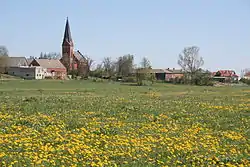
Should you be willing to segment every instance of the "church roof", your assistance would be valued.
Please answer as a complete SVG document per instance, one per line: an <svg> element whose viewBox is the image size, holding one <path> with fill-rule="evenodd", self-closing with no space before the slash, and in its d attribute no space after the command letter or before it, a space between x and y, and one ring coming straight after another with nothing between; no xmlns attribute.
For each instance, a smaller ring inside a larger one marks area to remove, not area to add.
<svg viewBox="0 0 250 167"><path fill-rule="evenodd" d="M78 50L76 51L74 51L74 55L77 60L82 61L86 61L86 57L84 57L84 55Z"/></svg>
<svg viewBox="0 0 250 167"><path fill-rule="evenodd" d="M73 42L70 29L68 18L67 17L65 28L64 36L62 45L68 44L73 45Z"/></svg>

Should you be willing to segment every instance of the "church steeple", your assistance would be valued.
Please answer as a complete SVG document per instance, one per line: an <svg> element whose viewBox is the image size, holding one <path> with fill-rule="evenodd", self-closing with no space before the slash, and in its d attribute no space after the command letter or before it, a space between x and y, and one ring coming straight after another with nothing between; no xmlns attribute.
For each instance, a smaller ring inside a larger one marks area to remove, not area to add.
<svg viewBox="0 0 250 167"><path fill-rule="evenodd" d="M62 45L64 46L67 45L73 46L73 42L72 38L69 24L68 17L67 18L65 28L64 36Z"/></svg>

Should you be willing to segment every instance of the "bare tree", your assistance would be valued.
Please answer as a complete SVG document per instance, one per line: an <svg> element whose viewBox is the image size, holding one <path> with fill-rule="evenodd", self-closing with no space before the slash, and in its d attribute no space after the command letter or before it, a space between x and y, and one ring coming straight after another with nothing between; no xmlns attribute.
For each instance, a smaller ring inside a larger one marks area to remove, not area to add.
<svg viewBox="0 0 250 167"><path fill-rule="evenodd" d="M41 52L39 58L40 59L54 59L58 60L62 57L60 53L54 52L45 53Z"/></svg>
<svg viewBox="0 0 250 167"><path fill-rule="evenodd" d="M143 69L147 68L151 68L151 64L148 58L144 57L143 57L141 62L140 65L141 63L141 68L145 68Z"/></svg>
<svg viewBox="0 0 250 167"><path fill-rule="evenodd" d="M245 68L247 69L243 69L241 72L241 78L247 78L250 74L250 68Z"/></svg>
<svg viewBox="0 0 250 167"><path fill-rule="evenodd" d="M90 56L85 56L86 60L86 66L87 64L86 71L86 77L88 77L91 69L94 63L94 60L89 57Z"/></svg>
<svg viewBox="0 0 250 167"><path fill-rule="evenodd" d="M103 69L105 74L107 77L112 77L110 76L114 75L115 71L115 64L112 60L111 57L105 57L102 62Z"/></svg>
<svg viewBox="0 0 250 167"><path fill-rule="evenodd" d="M188 47L184 48L184 49L180 55L179 53L179 58L178 63L186 74L188 74L188 78L192 81L196 74L200 69L203 66L204 62L203 58L199 56L199 47L195 46L191 46L193 47Z"/></svg>
<svg viewBox="0 0 250 167"><path fill-rule="evenodd" d="M0 46L0 56L2 57L3 56L8 57L9 56L8 51L8 49L4 46Z"/></svg>

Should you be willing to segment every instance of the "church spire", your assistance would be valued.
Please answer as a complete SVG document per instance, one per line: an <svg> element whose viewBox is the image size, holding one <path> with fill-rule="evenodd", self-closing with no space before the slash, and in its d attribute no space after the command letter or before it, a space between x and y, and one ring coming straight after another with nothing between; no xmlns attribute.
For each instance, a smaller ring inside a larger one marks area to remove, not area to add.
<svg viewBox="0 0 250 167"><path fill-rule="evenodd" d="M64 36L62 45L73 45L73 41L71 35L70 26L69 25L68 16L67 18L65 28Z"/></svg>

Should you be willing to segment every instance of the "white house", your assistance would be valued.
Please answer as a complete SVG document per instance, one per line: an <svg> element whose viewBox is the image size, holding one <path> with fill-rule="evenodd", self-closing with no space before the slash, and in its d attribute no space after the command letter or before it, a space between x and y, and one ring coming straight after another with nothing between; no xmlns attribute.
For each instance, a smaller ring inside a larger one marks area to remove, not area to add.
<svg viewBox="0 0 250 167"><path fill-rule="evenodd" d="M32 66L22 66L18 67L12 67L8 68L8 74L11 75L17 76L25 79L44 79L45 77L46 69L42 67Z"/></svg>

